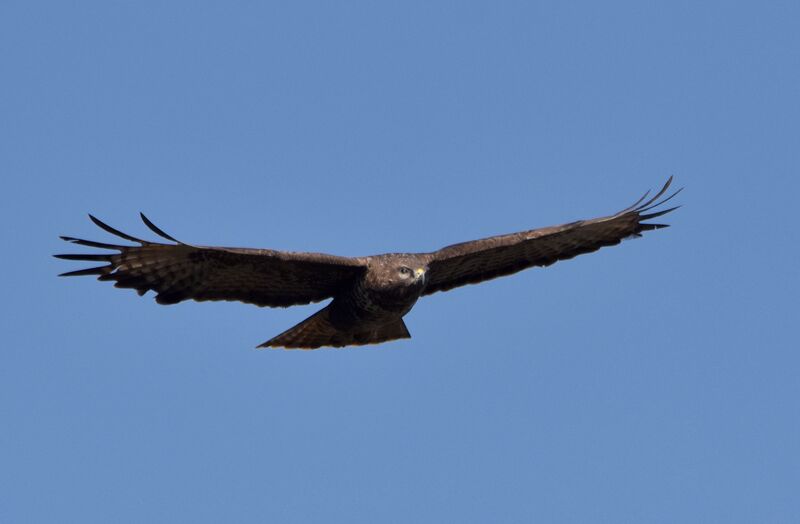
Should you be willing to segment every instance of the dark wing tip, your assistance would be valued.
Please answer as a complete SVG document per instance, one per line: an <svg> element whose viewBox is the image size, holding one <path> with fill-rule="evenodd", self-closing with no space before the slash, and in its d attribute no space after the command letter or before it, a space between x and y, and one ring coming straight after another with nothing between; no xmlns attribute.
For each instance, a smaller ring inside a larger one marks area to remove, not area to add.
<svg viewBox="0 0 800 524"><path fill-rule="evenodd" d="M111 255L99 254L54 254L53 257L66 260L91 261L111 261Z"/></svg>
<svg viewBox="0 0 800 524"><path fill-rule="evenodd" d="M640 213L644 212L656 207L664 204L672 199L676 196L681 193L684 188L682 187L675 191L665 198L657 202L644 204L635 209Z"/></svg>
<svg viewBox="0 0 800 524"><path fill-rule="evenodd" d="M621 215L633 212L640 214L651 209L664 204L679 194L684 188L682 187L678 189L665 198L659 200L667 191L673 183L674 177L670 176L658 192L646 201L645 200L651 192L649 190L633 204L618 212L617 215Z"/></svg>
<svg viewBox="0 0 800 524"><path fill-rule="evenodd" d="M60 236L61 239L68 242L80 245L91 247L95 247L104 249L117 250L121 251L127 248L123 246L93 241L81 239L73 237L65 236Z"/></svg>
<svg viewBox="0 0 800 524"><path fill-rule="evenodd" d="M111 265L105 265L107 266L102 266L84 269L78 270L62 273L57 276L61 277L77 276L92 275L103 275L111 271L112 267Z"/></svg>
<svg viewBox="0 0 800 524"><path fill-rule="evenodd" d="M150 229L155 233L163 238L174 242L178 244L182 244L183 243L166 233L158 227L151 221L140 211L140 217L146 226Z"/></svg>
<svg viewBox="0 0 800 524"><path fill-rule="evenodd" d="M651 190L647 190L638 200L631 205L626 208L622 211L623 213L631 210L636 208L649 194Z"/></svg>
<svg viewBox="0 0 800 524"><path fill-rule="evenodd" d="M671 225L667 224L640 224L639 231L648 231L668 228ZM638 232L633 236L641 236Z"/></svg>
<svg viewBox="0 0 800 524"><path fill-rule="evenodd" d="M666 224L650 224L644 223L644 221L665 215L681 207L680 205L648 213L647 212L665 204L679 194L685 188L681 187L664 198L661 199L673 182L673 176L670 176L667 181L658 193L653 197L647 201L631 209L626 210L625 213L634 213L638 216L639 230L641 231L661 229L669 226Z"/></svg>
<svg viewBox="0 0 800 524"><path fill-rule="evenodd" d="M646 220L662 216L675 210L683 206L675 206L667 209L656 212L643 215L640 215L640 220Z"/></svg>
<svg viewBox="0 0 800 524"><path fill-rule="evenodd" d="M638 205L635 209L639 211L645 210L649 206L659 205L656 201L668 190L671 185L673 180L673 176L670 176L664 185L653 197L648 200L643 204Z"/></svg>
<svg viewBox="0 0 800 524"><path fill-rule="evenodd" d="M107 232L125 239L131 241L144 245L151 244L146 241L132 236L122 232L106 224L95 217L89 213L89 217L95 225L96 225Z"/></svg>

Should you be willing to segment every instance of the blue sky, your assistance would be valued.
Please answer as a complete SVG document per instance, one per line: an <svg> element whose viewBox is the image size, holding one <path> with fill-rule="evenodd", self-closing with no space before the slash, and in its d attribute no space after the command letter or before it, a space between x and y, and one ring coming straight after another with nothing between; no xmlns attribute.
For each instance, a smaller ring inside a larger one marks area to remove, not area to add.
<svg viewBox="0 0 800 524"><path fill-rule="evenodd" d="M798 261L795 202L800 189L800 46L796 2L552 2L336 2L236 3L4 2L0 6L0 150L3 239L3 364L0 369L0 521L13 522L790 522L800 521L800 361L796 342ZM606 214L622 208L672 175L685 189L669 229L548 268L424 298L406 318L413 339L374 347L309 352L257 351L253 347L311 314L318 306L272 310L231 303L185 303L170 307L90 279L57 279L56 274L79 266L49 256L70 250L57 235L108 239L85 218L88 211L133 235L146 234L137 214L142 210L167 232L190 243L366 255L390 251L428 251L455 242Z"/></svg>

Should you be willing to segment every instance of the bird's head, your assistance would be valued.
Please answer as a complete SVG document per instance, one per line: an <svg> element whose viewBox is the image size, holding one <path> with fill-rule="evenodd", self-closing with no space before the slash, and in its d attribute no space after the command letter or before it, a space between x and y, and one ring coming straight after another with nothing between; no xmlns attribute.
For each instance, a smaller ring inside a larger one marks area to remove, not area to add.
<svg viewBox="0 0 800 524"><path fill-rule="evenodd" d="M424 285L426 280L427 270L427 266L416 267L412 264L411 266L402 263L397 265L396 270L398 284L409 286L413 286Z"/></svg>
<svg viewBox="0 0 800 524"><path fill-rule="evenodd" d="M424 261L412 256L394 255L384 255L375 258L371 264L367 277L372 287L389 291L398 291L404 294L409 293L421 293L426 283L428 268Z"/></svg>

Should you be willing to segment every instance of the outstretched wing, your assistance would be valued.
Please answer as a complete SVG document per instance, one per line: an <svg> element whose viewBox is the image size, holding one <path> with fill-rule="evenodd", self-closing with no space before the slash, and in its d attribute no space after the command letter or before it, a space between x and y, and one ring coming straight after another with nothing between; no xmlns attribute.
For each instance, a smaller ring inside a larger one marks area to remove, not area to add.
<svg viewBox="0 0 800 524"><path fill-rule="evenodd" d="M260 306L283 307L320 301L333 296L347 287L367 269L363 259L312 253L300 253L255 249L192 246L179 242L159 229L142 214L141 218L150 229L173 244L156 243L136 238L116 230L90 215L91 220L103 230L140 245L136 246L113 245L70 237L60 238L75 244L117 251L105 254L64 254L55 256L61 259L106 262L106 265L64 273L59 276L99 275L98 280L115 282L115 287L136 289L141 296L149 290L156 292L156 301L161 304L171 304L190 299L199 301L214 300L240 301Z"/></svg>
<svg viewBox="0 0 800 524"><path fill-rule="evenodd" d="M661 216L680 206L648 213L678 194L680 190L659 201L673 182L671 176L662 189L652 198L644 202L646 194L630 207L610 216L499 236L452 245L429 254L428 283L424 294L429 294L483 281L517 272L535 266L547 266L561 260L569 259L581 254L593 252L603 247L619 244L626 237L641 236L641 232L668 227L664 224L643 223L643 221Z"/></svg>

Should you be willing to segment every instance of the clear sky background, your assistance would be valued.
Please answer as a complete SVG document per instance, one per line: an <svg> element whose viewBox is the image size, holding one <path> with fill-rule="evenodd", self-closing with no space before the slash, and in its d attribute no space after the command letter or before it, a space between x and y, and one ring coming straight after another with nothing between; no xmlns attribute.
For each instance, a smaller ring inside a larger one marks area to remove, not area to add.
<svg viewBox="0 0 800 524"><path fill-rule="evenodd" d="M797 344L798 244L796 201L800 192L800 9L797 2L238 2L4 2L0 3L0 165L2 169L2 364L0 368L0 522L800 522L800 357ZM58 279L55 274L82 266L49 256L74 250L56 238L60 234L108 240L85 216L89 211L128 233L149 235L137 217L142 210L169 233L189 243L320 251L343 255L432 250L450 243L612 213L672 176L685 188L668 229L554 266L422 299L406 319L413 339L374 347L307 352L257 351L253 347L305 318L321 306L273 310L232 303L184 303L170 308L90 278Z"/></svg>

